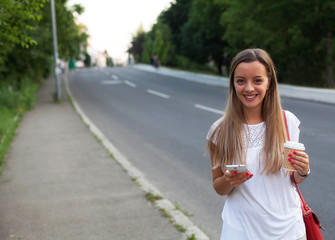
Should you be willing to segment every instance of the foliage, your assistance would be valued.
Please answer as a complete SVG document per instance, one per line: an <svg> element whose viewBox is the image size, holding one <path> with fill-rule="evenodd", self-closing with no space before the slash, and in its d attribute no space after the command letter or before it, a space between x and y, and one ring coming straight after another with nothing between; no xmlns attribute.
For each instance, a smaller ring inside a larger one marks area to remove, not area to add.
<svg viewBox="0 0 335 240"><path fill-rule="evenodd" d="M37 85L28 81L25 81L20 90L16 88L11 86L6 86L3 82L0 86L0 174L2 168L3 160L6 154L9 147L11 141L15 134L16 129L19 123L22 116L23 112L33 107L35 103L36 93L37 89Z"/></svg>
<svg viewBox="0 0 335 240"><path fill-rule="evenodd" d="M222 65L226 63L223 51L223 47L225 43L221 38L222 27L219 23L220 15L219 6L215 5L213 1L197 0L193 1L187 0L178 0L171 4L170 8L160 14L156 22L148 33L141 32L145 41L141 44L138 40L138 34L133 38L131 50L136 46L139 50L141 45L143 50L137 53L136 60L140 59L142 62L149 63L151 56L156 56L163 65L173 66L193 70L208 71L212 72L214 70L207 64L211 60L217 67L217 72L221 74Z"/></svg>
<svg viewBox="0 0 335 240"><path fill-rule="evenodd" d="M14 0L2 0L0 3L0 29L1 27L0 36L0 66L3 66L7 55L14 47L18 45L24 48L28 48L33 45L36 45L37 43L29 34L36 29L34 23L41 20L41 8L43 8L46 1L44 0L18 1L20 0L12 1Z"/></svg>
<svg viewBox="0 0 335 240"><path fill-rule="evenodd" d="M173 65L174 62L175 46L172 41L172 34L169 27L160 19L158 19L156 24L153 26L152 30L152 34L148 34L148 38L151 38L151 42L150 53L151 56L157 56L158 60L163 64L168 64Z"/></svg>
<svg viewBox="0 0 335 240"><path fill-rule="evenodd" d="M0 109L0 166L20 118L25 111L32 108L35 102L37 87L42 79L50 75L52 67L53 55L52 37L50 13L50 5L48 0L1 0L0 3ZM79 5L75 5L71 8L66 7L66 0L55 0L57 23L57 30L59 46L59 56L64 59L80 58L82 53L86 48L88 36L85 31L85 27L77 25L73 16L75 12L79 14L85 10Z"/></svg>
<svg viewBox="0 0 335 240"><path fill-rule="evenodd" d="M136 61L140 61L142 53L143 53L143 45L145 41L146 34L144 30L142 25L140 25L139 29L138 29L136 34L133 37L133 41L132 39L131 45L132 45L128 50L129 53L133 54L133 57L134 55Z"/></svg>
<svg viewBox="0 0 335 240"><path fill-rule="evenodd" d="M151 58L155 55L162 64L171 64L173 61L172 57L174 56L174 47L171 41L171 34L170 30L168 26L162 22L161 18L158 18L157 23L153 24L152 30L147 33L144 32L141 26L134 37L133 35L132 47L127 51L134 55L137 62L141 61L146 63L150 63Z"/></svg>
<svg viewBox="0 0 335 240"><path fill-rule="evenodd" d="M292 84L334 88L335 84L333 71L334 65L335 4L335 0L309 0L305 1L299 0L282 0L278 1L264 0L181 0L175 0L168 9L162 12L150 31L146 33L143 31L133 39L133 47L140 50L136 52L136 59L148 63L152 54L158 55L164 65L190 68L204 66L211 62L216 65L218 73L224 74L233 56L238 52L246 48L262 48L268 51L276 64L280 81Z"/></svg>
<svg viewBox="0 0 335 240"><path fill-rule="evenodd" d="M214 0L193 0L188 20L182 28L182 54L198 63L204 64L212 60L216 65L218 73L222 74L222 65L228 65L229 61L224 54L224 48L228 44L222 39L222 35L225 31L224 27L220 23L221 12L225 9L219 5L215 4Z"/></svg>
<svg viewBox="0 0 335 240"><path fill-rule="evenodd" d="M229 47L225 48L228 53L234 54L244 48L253 47L260 47L265 49L269 52L277 66L279 73L279 79L282 81L301 85L318 86L328 86L325 76L326 64L326 56L327 50L325 40L328 32L334 32L334 4L332 0L318 1L283 0L275 2L269 0L253 1L246 1L238 0L234 1L222 0L216 0L227 9L222 15L221 23L227 29L223 36L227 40ZM335 55L332 51L331 56Z"/></svg>
<svg viewBox="0 0 335 240"><path fill-rule="evenodd" d="M79 14L83 13L84 9L80 4L76 4L71 8L67 8L66 5L67 0L60 1L55 1L56 13L57 31L58 45L59 57L66 60L73 59L81 59L81 53L86 51L87 45L87 40L89 36L86 32L87 30L85 26L81 25L77 25L75 22L74 14ZM44 18L49 21L48 16L50 16L50 10L49 6L44 10L46 10Z"/></svg>
<svg viewBox="0 0 335 240"><path fill-rule="evenodd" d="M10 143L13 138L15 134L16 129L22 117L22 114L20 113L16 115L12 112L5 109L0 109L0 174L2 171L2 167L4 159L9 147Z"/></svg>
<svg viewBox="0 0 335 240"><path fill-rule="evenodd" d="M46 4L47 0L21 1L13 1L7 0L1 2L0 19L0 24L6 30L0 32L0 43L3 47L0 48L0 61L2 61L0 69L0 77L6 81L11 85L20 86L20 82L25 78L34 78L36 82L42 77L48 76L51 70L53 53L50 8L50 4ZM85 32L85 28L76 24L73 15L75 11L79 14L84 10L80 5L76 5L71 9L66 8L66 0L55 1L56 12L57 30L59 49L59 57L65 59L80 58L81 54L86 48L88 35ZM19 42L22 37L26 43ZM6 39L11 39L11 41L6 41ZM7 16L12 14L14 17Z"/></svg>
<svg viewBox="0 0 335 240"><path fill-rule="evenodd" d="M83 60L85 67L90 67L91 65L91 57L87 52L85 55L84 62Z"/></svg>
<svg viewBox="0 0 335 240"><path fill-rule="evenodd" d="M160 17L164 23L168 25L171 31L171 39L173 44L176 48L176 52L181 52L182 34L182 28L187 21L188 21L188 17L191 6L192 0L177 0L171 4L170 8L165 11L162 12Z"/></svg>

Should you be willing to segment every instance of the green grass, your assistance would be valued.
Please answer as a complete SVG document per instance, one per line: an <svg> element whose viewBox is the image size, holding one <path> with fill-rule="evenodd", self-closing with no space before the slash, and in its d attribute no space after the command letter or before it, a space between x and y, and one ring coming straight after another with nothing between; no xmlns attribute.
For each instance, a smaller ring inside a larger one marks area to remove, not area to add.
<svg viewBox="0 0 335 240"><path fill-rule="evenodd" d="M170 223L173 223L174 222L171 215L168 213L166 209L160 208L160 210L164 216L168 219Z"/></svg>
<svg viewBox="0 0 335 240"><path fill-rule="evenodd" d="M0 143L0 172L1 174L6 155L9 148L12 140L15 135L16 129L19 124L22 117L22 113L17 114L19 115L13 116L13 113L8 113L7 110L1 109L0 110L0 122L1 127L0 138L1 138Z"/></svg>
<svg viewBox="0 0 335 240"><path fill-rule="evenodd" d="M0 138L4 135L8 128L8 126L10 126L13 120L15 115L14 111L12 111L6 108L0 108Z"/></svg>
<svg viewBox="0 0 335 240"><path fill-rule="evenodd" d="M182 226L179 224L174 224L174 227L179 231L184 233L185 231L186 233L186 229Z"/></svg>
<svg viewBox="0 0 335 240"><path fill-rule="evenodd" d="M19 88L15 88L6 82L2 82L0 86L0 172L1 174L5 159L5 158L13 138L15 136L16 130L20 122L25 111L30 109L34 107L36 101L37 91L38 86L37 83L31 83L24 81Z"/></svg>
<svg viewBox="0 0 335 240"><path fill-rule="evenodd" d="M158 200L164 199L163 198L163 197L159 195L154 195L153 193L149 192L147 193L146 194L147 199L153 203Z"/></svg>
<svg viewBox="0 0 335 240"><path fill-rule="evenodd" d="M135 184L139 187L141 187L141 184L138 182L136 177L132 177L131 179L134 183L135 181ZM148 195L147 198L149 199Z"/></svg>
<svg viewBox="0 0 335 240"><path fill-rule="evenodd" d="M186 239L188 240L196 240L196 238L194 234L193 234Z"/></svg>

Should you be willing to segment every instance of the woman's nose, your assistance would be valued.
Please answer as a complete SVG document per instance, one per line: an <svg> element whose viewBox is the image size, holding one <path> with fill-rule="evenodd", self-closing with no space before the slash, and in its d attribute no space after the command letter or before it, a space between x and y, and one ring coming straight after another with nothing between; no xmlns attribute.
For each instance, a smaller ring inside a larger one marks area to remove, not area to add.
<svg viewBox="0 0 335 240"><path fill-rule="evenodd" d="M252 83L248 82L247 83L245 87L245 91L250 92L252 92L254 89L254 87Z"/></svg>

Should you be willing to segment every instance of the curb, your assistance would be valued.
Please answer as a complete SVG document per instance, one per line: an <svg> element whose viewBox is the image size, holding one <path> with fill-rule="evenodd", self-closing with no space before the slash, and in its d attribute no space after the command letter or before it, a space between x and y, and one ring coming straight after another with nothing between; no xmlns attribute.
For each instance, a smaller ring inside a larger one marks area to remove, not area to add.
<svg viewBox="0 0 335 240"><path fill-rule="evenodd" d="M122 167L128 174L146 194L151 194L162 197L158 200L153 201L153 204L161 210L167 213L171 216L172 222L176 227L176 225L180 226L186 230L184 234L186 239L209 240L209 237L198 227L185 215L181 211L177 210L174 204L170 201L164 197L160 190L150 183L145 177L143 173L139 170L129 161L126 158L108 139L90 119L88 118L74 98L70 89L68 85L68 80L67 76L64 76L65 87L68 95L71 98L73 106L75 110L82 119L82 120L88 127L91 132L100 140L102 144L112 156Z"/></svg>

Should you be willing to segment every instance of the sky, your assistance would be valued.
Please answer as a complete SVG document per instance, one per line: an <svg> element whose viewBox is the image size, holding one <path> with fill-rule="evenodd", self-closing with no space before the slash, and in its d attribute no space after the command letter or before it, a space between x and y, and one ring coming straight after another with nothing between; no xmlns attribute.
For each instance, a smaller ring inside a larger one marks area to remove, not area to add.
<svg viewBox="0 0 335 240"><path fill-rule="evenodd" d="M110 56L115 59L121 59L125 60L127 56L126 52L133 36L142 24L145 31L149 31L160 13L164 10L168 8L173 0L68 0L68 6L72 6L74 4L81 4L85 9L84 13L76 18L78 22L87 26L89 36L90 34L89 44L96 50L102 51L107 50Z"/></svg>

